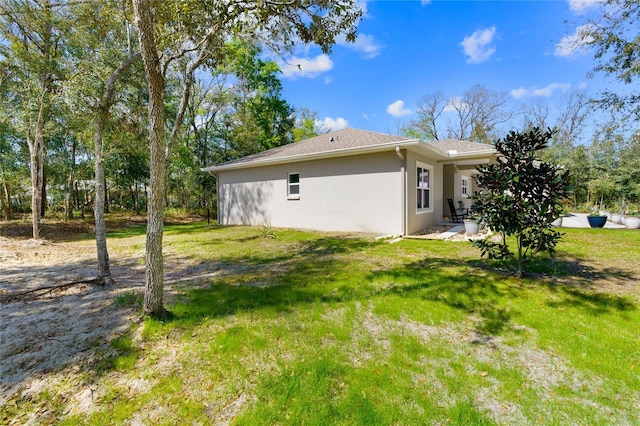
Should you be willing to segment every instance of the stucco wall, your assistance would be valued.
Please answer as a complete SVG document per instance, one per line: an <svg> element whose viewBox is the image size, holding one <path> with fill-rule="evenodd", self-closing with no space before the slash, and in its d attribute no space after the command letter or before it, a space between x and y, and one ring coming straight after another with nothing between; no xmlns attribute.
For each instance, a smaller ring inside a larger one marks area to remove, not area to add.
<svg viewBox="0 0 640 426"><path fill-rule="evenodd" d="M394 152L381 153L278 165L218 173L219 209L219 222L226 225L238 224L253 225L271 224L271 226L336 231L369 232L383 234L402 234L402 201L401 161ZM289 173L300 173L300 200L290 200L287 196L287 178Z"/></svg>
<svg viewBox="0 0 640 426"><path fill-rule="evenodd" d="M443 169L442 164L437 162L435 159L416 154L416 153L409 151L407 157L407 166L408 198L407 211L407 230L408 234L414 234L422 230L441 223L443 214ZM417 161L433 167L432 188L433 195L432 202L433 210L428 212L417 212L417 193L416 189L417 175Z"/></svg>

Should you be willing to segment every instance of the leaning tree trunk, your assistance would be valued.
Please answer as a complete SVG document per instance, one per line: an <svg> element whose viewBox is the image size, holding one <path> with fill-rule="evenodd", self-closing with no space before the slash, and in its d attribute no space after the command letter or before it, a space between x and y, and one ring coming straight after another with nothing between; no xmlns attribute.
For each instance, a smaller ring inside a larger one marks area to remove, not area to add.
<svg viewBox="0 0 640 426"><path fill-rule="evenodd" d="M113 98L116 83L118 79L141 56L137 53L119 66L111 75L107 81L104 94L101 99L96 119L96 124L94 136L95 158L95 173L96 191L94 199L94 209L96 236L96 240L98 271L98 282L104 285L110 285L114 283L110 270L108 252L106 238L106 224L104 215L107 197L106 190L106 179L104 171L104 157L103 152L104 132Z"/></svg>
<svg viewBox="0 0 640 426"><path fill-rule="evenodd" d="M164 206L164 195L166 183L166 163L165 156L166 144L164 136L164 98L165 80L161 68L153 27L153 14L149 0L133 0L133 7L138 30L141 53L145 68L149 92L149 101L148 105L150 140L150 192L148 206L146 249L146 268L144 306L144 314L157 317L164 315L163 294L163 260L162 253Z"/></svg>

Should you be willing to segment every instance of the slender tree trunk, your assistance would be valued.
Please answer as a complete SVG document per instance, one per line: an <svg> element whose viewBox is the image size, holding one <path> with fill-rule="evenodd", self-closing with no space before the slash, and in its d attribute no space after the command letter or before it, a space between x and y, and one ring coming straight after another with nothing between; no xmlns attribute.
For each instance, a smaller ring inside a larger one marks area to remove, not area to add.
<svg viewBox="0 0 640 426"><path fill-rule="evenodd" d="M104 186L105 191L104 196L104 213L108 213L110 212L109 203L110 205L109 194L109 190L107 185L106 176L105 176L103 184Z"/></svg>
<svg viewBox="0 0 640 426"><path fill-rule="evenodd" d="M103 141L104 127L107 118L104 112L100 111L97 118L94 136L95 162L95 172L96 192L94 200L94 211L96 238L98 282L103 285L112 285L114 281L111 275L109 263L109 257L107 248L106 233L106 223L104 215L105 185L105 181L103 159Z"/></svg>
<svg viewBox="0 0 640 426"><path fill-rule="evenodd" d="M3 194L0 194L0 205L4 215L5 220L12 220L11 200L10 193L8 187L9 186L7 182L3 182Z"/></svg>
<svg viewBox="0 0 640 426"><path fill-rule="evenodd" d="M109 261L106 236L106 223L104 215L106 209L108 212L106 181L106 177L104 171L104 155L103 151L104 143L104 130L109 116L109 112L112 102L116 83L119 78L141 56L138 54L132 56L126 61L121 64L111 75L108 80L102 97L100 103L96 118L94 137L95 161L95 180L96 184L94 202L94 211L96 239L98 278L98 282L104 285L112 285L114 281L111 275Z"/></svg>
<svg viewBox="0 0 640 426"><path fill-rule="evenodd" d="M67 180L67 184L65 196L64 208L64 212L65 220L72 219L73 217L73 210L72 199L73 185L75 178L76 152L76 144L75 139L72 141L71 152L71 161L70 168Z"/></svg>
<svg viewBox="0 0 640 426"><path fill-rule="evenodd" d="M32 222L32 237L37 240L40 239L41 218L42 188L43 164L44 155L43 142L43 136L40 130L37 129L35 139L31 139L27 134L27 139L30 155L30 166L32 190L32 200L31 204ZM40 118L37 125L40 129Z"/></svg>
<svg viewBox="0 0 640 426"><path fill-rule="evenodd" d="M41 210L40 214L41 218L45 217L48 204L46 185L47 185L46 180L47 175L46 174L46 168L43 163L42 172L42 181ZM43 162L44 160L44 155L43 157Z"/></svg>
<svg viewBox="0 0 640 426"><path fill-rule="evenodd" d="M133 185L129 185L131 200L133 204L134 210L136 212L136 216L140 214L139 208L138 201L136 194L135 188L137 188L137 183L136 185L135 179Z"/></svg>
<svg viewBox="0 0 640 426"><path fill-rule="evenodd" d="M146 253L146 283L144 307L145 315L160 316L164 314L163 299L163 273L162 242L165 196L167 185L167 172L172 144L180 132L194 81L195 70L207 59L209 44L214 31L209 32L199 43L199 56L186 69L182 95L172 130L168 139L164 138L164 92L166 84L154 34L154 21L150 0L133 0L134 12L138 29L141 52L145 68L149 91L150 159L150 192L148 200L148 211Z"/></svg>
<svg viewBox="0 0 640 426"><path fill-rule="evenodd" d="M518 267L516 275L519 278L523 277L522 276L524 258L523 253L523 247L521 237L517 237L518 251L518 257L517 261L518 263Z"/></svg>
<svg viewBox="0 0 640 426"><path fill-rule="evenodd" d="M164 273L162 252L164 208L164 195L166 183L166 162L165 158L166 144L164 136L164 99L165 81L158 54L154 33L152 8L149 0L132 0L136 22L138 29L141 52L147 78L149 93L148 113L149 117L150 143L150 191L148 204L146 250L146 271L144 305L144 311L146 315L159 317L164 315L163 294L163 278Z"/></svg>
<svg viewBox="0 0 640 426"><path fill-rule="evenodd" d="M74 183L73 200L75 204L74 204L76 209L79 209L80 207L80 199L78 186L78 182L76 180Z"/></svg>

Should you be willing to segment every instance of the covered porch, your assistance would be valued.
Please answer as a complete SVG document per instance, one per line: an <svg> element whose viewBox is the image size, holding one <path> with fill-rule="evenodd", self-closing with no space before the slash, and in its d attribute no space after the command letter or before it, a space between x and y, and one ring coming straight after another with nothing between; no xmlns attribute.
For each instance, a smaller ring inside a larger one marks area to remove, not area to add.
<svg viewBox="0 0 640 426"><path fill-rule="evenodd" d="M443 164L443 213L442 224L454 223L454 219L448 201L449 199L453 200L453 204L456 210L466 209L470 209L472 204L471 196L480 190L475 181L474 176L478 174L477 166L488 163L487 159L482 160L480 159L473 162L469 161L454 163Z"/></svg>

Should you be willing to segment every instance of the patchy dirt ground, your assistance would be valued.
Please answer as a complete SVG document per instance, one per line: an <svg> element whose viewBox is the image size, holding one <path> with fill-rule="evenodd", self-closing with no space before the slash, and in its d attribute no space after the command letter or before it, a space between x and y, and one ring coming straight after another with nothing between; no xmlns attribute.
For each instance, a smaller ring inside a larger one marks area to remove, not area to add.
<svg viewBox="0 0 640 426"><path fill-rule="evenodd" d="M0 407L22 389L28 389L48 372L59 370L67 365L82 365L93 362L96 351L106 346L115 337L125 332L129 326L137 321L140 312L129 303L117 303L118 294L142 295L144 284L144 248L126 258L111 256L111 270L117 281L115 286L103 287L83 282L63 288L8 298L13 294L27 290L91 279L95 277L95 242L90 239L80 239L79 235L91 231L90 223L76 221L68 224L44 225L45 240L28 239L31 227L28 223L2 224L0 235ZM169 252L165 257L166 277L165 297L171 299L181 282L213 274L205 265L191 265ZM112 228L141 225L142 217L108 224Z"/></svg>
<svg viewBox="0 0 640 426"><path fill-rule="evenodd" d="M80 284L34 296L28 295L17 299L0 301L2 323L0 333L0 406L20 388L29 386L29 382L46 372L54 371L69 363L82 363L82 358L89 355L90 350L105 344L113 337L125 331L136 315L133 310L115 306L114 301L117 294L124 291L142 290L144 279L144 267L133 260L126 264L115 264L112 271L118 278L118 286L105 288L87 284ZM17 240L0 237L0 298L5 298L9 293L92 278L95 276L95 249L91 243L55 243L30 240Z"/></svg>

